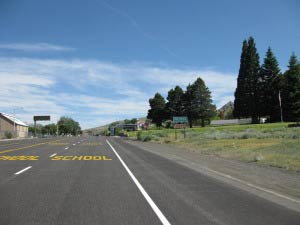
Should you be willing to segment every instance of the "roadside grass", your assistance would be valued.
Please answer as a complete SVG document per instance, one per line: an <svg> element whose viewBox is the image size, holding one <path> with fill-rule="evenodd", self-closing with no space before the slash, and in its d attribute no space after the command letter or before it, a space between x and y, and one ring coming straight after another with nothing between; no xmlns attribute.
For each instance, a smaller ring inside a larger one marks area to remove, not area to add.
<svg viewBox="0 0 300 225"><path fill-rule="evenodd" d="M287 169L288 170L300 171L300 127L288 128L288 123L276 123L272 124L242 125L215 127L210 127L186 129L186 138L184 139L183 130L177 130L177 139L175 139L175 129L165 129L145 131L130 132L128 133L130 137L137 138L142 141L153 141L166 144L170 144L182 147L186 149L204 154L214 155L225 158L232 159L265 166L270 166Z"/></svg>

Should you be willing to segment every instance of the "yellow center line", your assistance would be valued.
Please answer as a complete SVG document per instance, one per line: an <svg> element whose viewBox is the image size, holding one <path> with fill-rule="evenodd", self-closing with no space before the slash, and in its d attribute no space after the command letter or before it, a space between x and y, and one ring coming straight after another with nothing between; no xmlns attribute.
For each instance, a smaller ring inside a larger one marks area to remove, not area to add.
<svg viewBox="0 0 300 225"><path fill-rule="evenodd" d="M9 146L19 144L25 143L21 141L16 141L18 142L10 143L12 142L5 144L6 143L0 144L0 147L5 146Z"/></svg>
<svg viewBox="0 0 300 225"><path fill-rule="evenodd" d="M10 152L16 151L24 149L27 149L33 147L42 145L55 142L61 141L63 140L58 140L54 141L44 142L28 146L17 148L13 149L9 149L1 151L0 150L0 154Z"/></svg>

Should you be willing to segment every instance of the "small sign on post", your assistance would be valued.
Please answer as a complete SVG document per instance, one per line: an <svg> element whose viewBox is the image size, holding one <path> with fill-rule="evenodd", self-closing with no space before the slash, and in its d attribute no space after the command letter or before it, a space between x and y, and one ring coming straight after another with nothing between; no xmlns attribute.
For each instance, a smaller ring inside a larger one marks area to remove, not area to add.
<svg viewBox="0 0 300 225"><path fill-rule="evenodd" d="M110 127L110 136L115 136L115 128L114 127Z"/></svg>
<svg viewBox="0 0 300 225"><path fill-rule="evenodd" d="M188 122L188 120L186 116L182 116L178 117L180 116L175 117L174 115L173 119L173 123L176 124L184 124Z"/></svg>
<svg viewBox="0 0 300 225"><path fill-rule="evenodd" d="M45 115L41 116L33 116L35 130L34 128L34 135L36 138L36 121L49 121L50 120L50 116L49 115L43 116Z"/></svg>
<svg viewBox="0 0 300 225"><path fill-rule="evenodd" d="M175 133L175 139L177 139L177 134L176 129L184 129L184 138L186 137L186 133L185 131L186 125L188 122L188 120L186 116L176 116L178 117L173 117L173 121Z"/></svg>

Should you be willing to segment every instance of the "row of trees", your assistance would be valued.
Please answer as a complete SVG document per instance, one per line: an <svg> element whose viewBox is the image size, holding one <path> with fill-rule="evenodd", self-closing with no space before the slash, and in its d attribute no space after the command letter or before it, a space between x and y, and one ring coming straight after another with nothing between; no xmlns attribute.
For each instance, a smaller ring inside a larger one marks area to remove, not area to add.
<svg viewBox="0 0 300 225"><path fill-rule="evenodd" d="M34 125L34 124L29 125L29 132L33 134L34 134L36 130L36 134L39 135L48 135L46 134L52 135L56 135L57 131L57 125L55 123L51 123L51 124L44 125L40 124L36 124L36 128Z"/></svg>
<svg viewBox="0 0 300 225"><path fill-rule="evenodd" d="M61 135L63 134L66 135L68 134L77 135L81 133L81 128L78 122L71 118L67 117L61 117L58 122L57 124L53 123L45 125L39 124L36 125L36 128L32 125L29 126L29 133L30 131L33 135L36 129L36 134L49 135L56 135L58 130L58 134Z"/></svg>
<svg viewBox="0 0 300 225"><path fill-rule="evenodd" d="M205 126L205 121L216 115L216 108L212 101L211 97L211 93L203 80L199 77L193 84L188 85L184 92L181 87L177 86L173 89L169 90L167 98L167 103L164 98L160 93L156 93L154 97L149 99L150 108L148 112L147 118L152 120L157 126L161 126L163 121L171 119L175 116L187 116L189 123L190 127L192 127L194 122L200 119L201 126Z"/></svg>
<svg viewBox="0 0 300 225"><path fill-rule="evenodd" d="M244 40L242 50L240 62L240 67L237 82L237 87L235 92L234 111L234 117L239 118L251 117L253 123L257 123L261 117L267 117L271 123L283 120L288 121L296 121L300 116L300 65L295 54L293 53L289 61L288 70L281 74L277 60L270 47L268 49L262 65L260 65L259 59L259 55L257 51L253 37L251 37L247 40Z"/></svg>

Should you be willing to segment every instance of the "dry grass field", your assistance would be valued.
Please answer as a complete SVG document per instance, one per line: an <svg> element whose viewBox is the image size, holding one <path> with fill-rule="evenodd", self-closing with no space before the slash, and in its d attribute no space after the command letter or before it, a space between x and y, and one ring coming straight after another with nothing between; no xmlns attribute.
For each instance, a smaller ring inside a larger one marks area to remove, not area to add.
<svg viewBox="0 0 300 225"><path fill-rule="evenodd" d="M274 124L242 125L198 128L186 129L186 138L184 138L184 130L177 130L176 139L174 129L151 130L147 131L132 132L128 133L130 137L136 138L142 141L153 141L177 146L192 150L204 154L217 155L215 156L243 161L249 163L255 163L259 165L278 167L289 170L300 171L300 127L289 128L287 123L276 123Z"/></svg>

